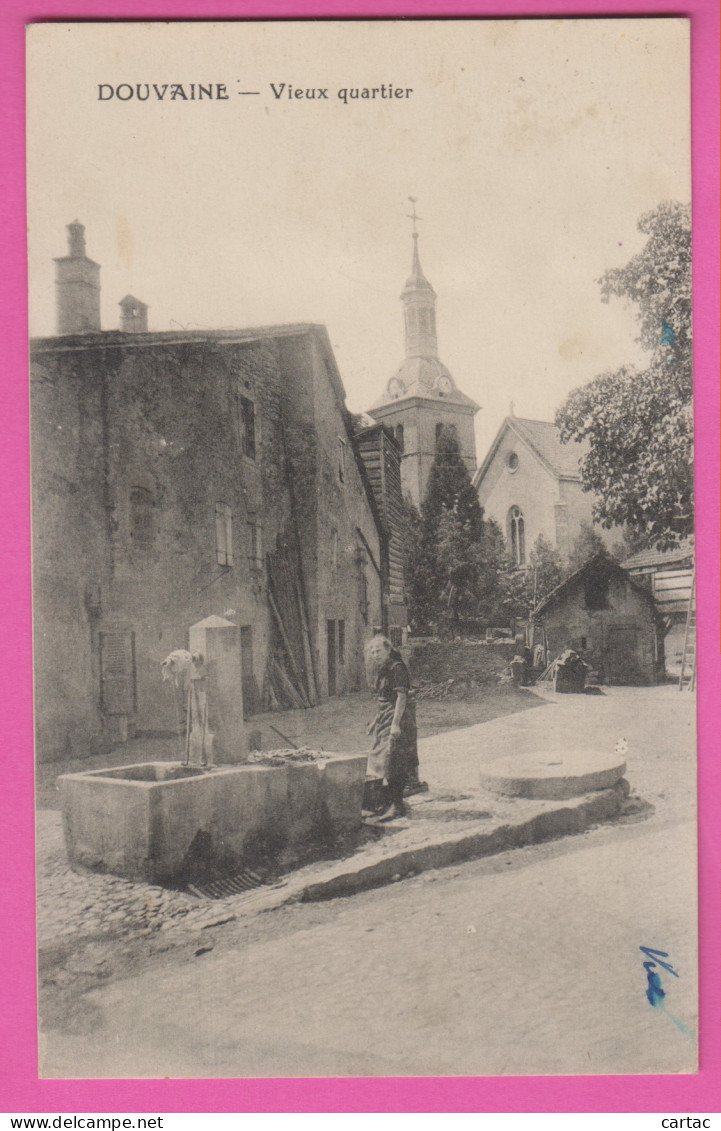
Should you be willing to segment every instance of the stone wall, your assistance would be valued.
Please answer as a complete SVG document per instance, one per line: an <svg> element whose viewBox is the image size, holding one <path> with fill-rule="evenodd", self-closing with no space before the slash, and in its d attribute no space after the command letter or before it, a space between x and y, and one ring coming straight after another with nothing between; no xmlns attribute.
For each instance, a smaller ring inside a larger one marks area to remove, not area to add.
<svg viewBox="0 0 721 1131"><path fill-rule="evenodd" d="M410 641L407 651L408 663L412 681L427 680L442 682L452 679L461 684L495 684L506 669L513 652L513 642L491 643L476 641L463 641L451 642L431 640Z"/></svg>
<svg viewBox="0 0 721 1131"><path fill-rule="evenodd" d="M134 732L167 731L178 726L177 706L168 686L160 683L160 663L172 649L186 647L188 626L209 615L224 615L246 630L245 641L252 641L253 672L247 674L260 694L271 637L263 554L301 533L306 596L313 609L313 645L322 671L327 618L346 619L346 663L337 691L360 685L362 640L380 614L380 594L373 595L366 627L360 612L356 526L378 553L378 534L346 435L348 476L342 492L332 478L334 454L345 431L342 407L319 348L310 343L323 331L305 327L302 332L98 334L40 340L32 347L33 546L37 749L41 759L83 755ZM335 527L342 549L336 567L328 566L328 540ZM255 453L248 447L244 402L253 406ZM229 517L218 546L219 505Z"/></svg>

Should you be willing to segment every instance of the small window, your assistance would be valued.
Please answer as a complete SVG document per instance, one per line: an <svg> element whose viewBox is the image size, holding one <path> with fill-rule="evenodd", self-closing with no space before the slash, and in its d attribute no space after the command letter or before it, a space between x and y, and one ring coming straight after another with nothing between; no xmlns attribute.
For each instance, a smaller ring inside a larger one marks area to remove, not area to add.
<svg viewBox="0 0 721 1131"><path fill-rule="evenodd" d="M262 534L262 526L257 522L253 521L248 523L250 549L249 552L250 569L262 569L263 565Z"/></svg>
<svg viewBox="0 0 721 1131"><path fill-rule="evenodd" d="M395 436L397 444L401 452L405 451L404 450L404 428L403 424L397 424L395 431Z"/></svg>
<svg viewBox="0 0 721 1131"><path fill-rule="evenodd" d="M241 395L240 400L241 449L244 456L252 460L256 459L255 409L253 401Z"/></svg>
<svg viewBox="0 0 721 1131"><path fill-rule="evenodd" d="M331 559L331 564L333 569L338 569L339 565L339 537L337 528L332 528L331 533L331 545L330 549Z"/></svg>
<svg viewBox="0 0 721 1131"><path fill-rule="evenodd" d="M435 427L435 442L437 446L443 431L444 426L443 423L437 423Z"/></svg>
<svg viewBox="0 0 721 1131"><path fill-rule="evenodd" d="M346 465L346 442L339 437L338 440L338 478L340 483L345 483Z"/></svg>
<svg viewBox="0 0 721 1131"><path fill-rule="evenodd" d="M609 590L609 577L607 573L592 573L586 576L584 587L585 605L587 610L594 611L603 610L609 608L608 594Z"/></svg>
<svg viewBox="0 0 721 1131"><path fill-rule="evenodd" d="M232 508L228 505L219 501L215 506L216 559L218 564L225 567L233 566Z"/></svg>
<svg viewBox="0 0 721 1131"><path fill-rule="evenodd" d="M519 463L519 458L517 453L514 451L508 454L507 459L507 465L510 472L513 473L518 469Z"/></svg>
<svg viewBox="0 0 721 1131"><path fill-rule="evenodd" d="M345 664L345 620L337 620L337 647L338 663L341 665Z"/></svg>
<svg viewBox="0 0 721 1131"><path fill-rule="evenodd" d="M154 502L152 492L144 487L136 486L131 488L130 495L130 531L133 544L139 548L146 549L152 545L154 538Z"/></svg>

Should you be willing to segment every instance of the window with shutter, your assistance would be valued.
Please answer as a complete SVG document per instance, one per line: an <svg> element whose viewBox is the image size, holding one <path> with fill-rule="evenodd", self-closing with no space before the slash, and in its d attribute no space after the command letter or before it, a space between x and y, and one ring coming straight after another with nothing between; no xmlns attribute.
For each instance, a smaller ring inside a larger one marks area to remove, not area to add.
<svg viewBox="0 0 721 1131"><path fill-rule="evenodd" d="M218 502L215 506L216 561L219 565L229 567L233 565L233 542L232 519L232 510L230 506L224 503Z"/></svg>
<svg viewBox="0 0 721 1131"><path fill-rule="evenodd" d="M136 671L135 660L135 634L131 631L113 631L99 633L100 657L100 691L101 709L105 715L133 715L137 709Z"/></svg>

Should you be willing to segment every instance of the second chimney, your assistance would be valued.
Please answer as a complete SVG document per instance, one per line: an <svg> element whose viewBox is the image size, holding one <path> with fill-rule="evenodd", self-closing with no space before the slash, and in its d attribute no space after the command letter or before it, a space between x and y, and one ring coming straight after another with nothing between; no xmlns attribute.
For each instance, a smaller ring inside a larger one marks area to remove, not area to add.
<svg viewBox="0 0 721 1131"><path fill-rule="evenodd" d="M148 306L128 293L120 302L120 330L126 332L148 332Z"/></svg>

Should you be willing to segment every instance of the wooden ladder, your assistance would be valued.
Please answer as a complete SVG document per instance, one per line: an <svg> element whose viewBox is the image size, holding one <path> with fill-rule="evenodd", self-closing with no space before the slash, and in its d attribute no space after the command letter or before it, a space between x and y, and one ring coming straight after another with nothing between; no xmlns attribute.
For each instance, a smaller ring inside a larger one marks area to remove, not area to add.
<svg viewBox="0 0 721 1131"><path fill-rule="evenodd" d="M696 681L696 617L695 594L695 569L692 576L685 632L681 668L679 679L679 690L695 691Z"/></svg>

